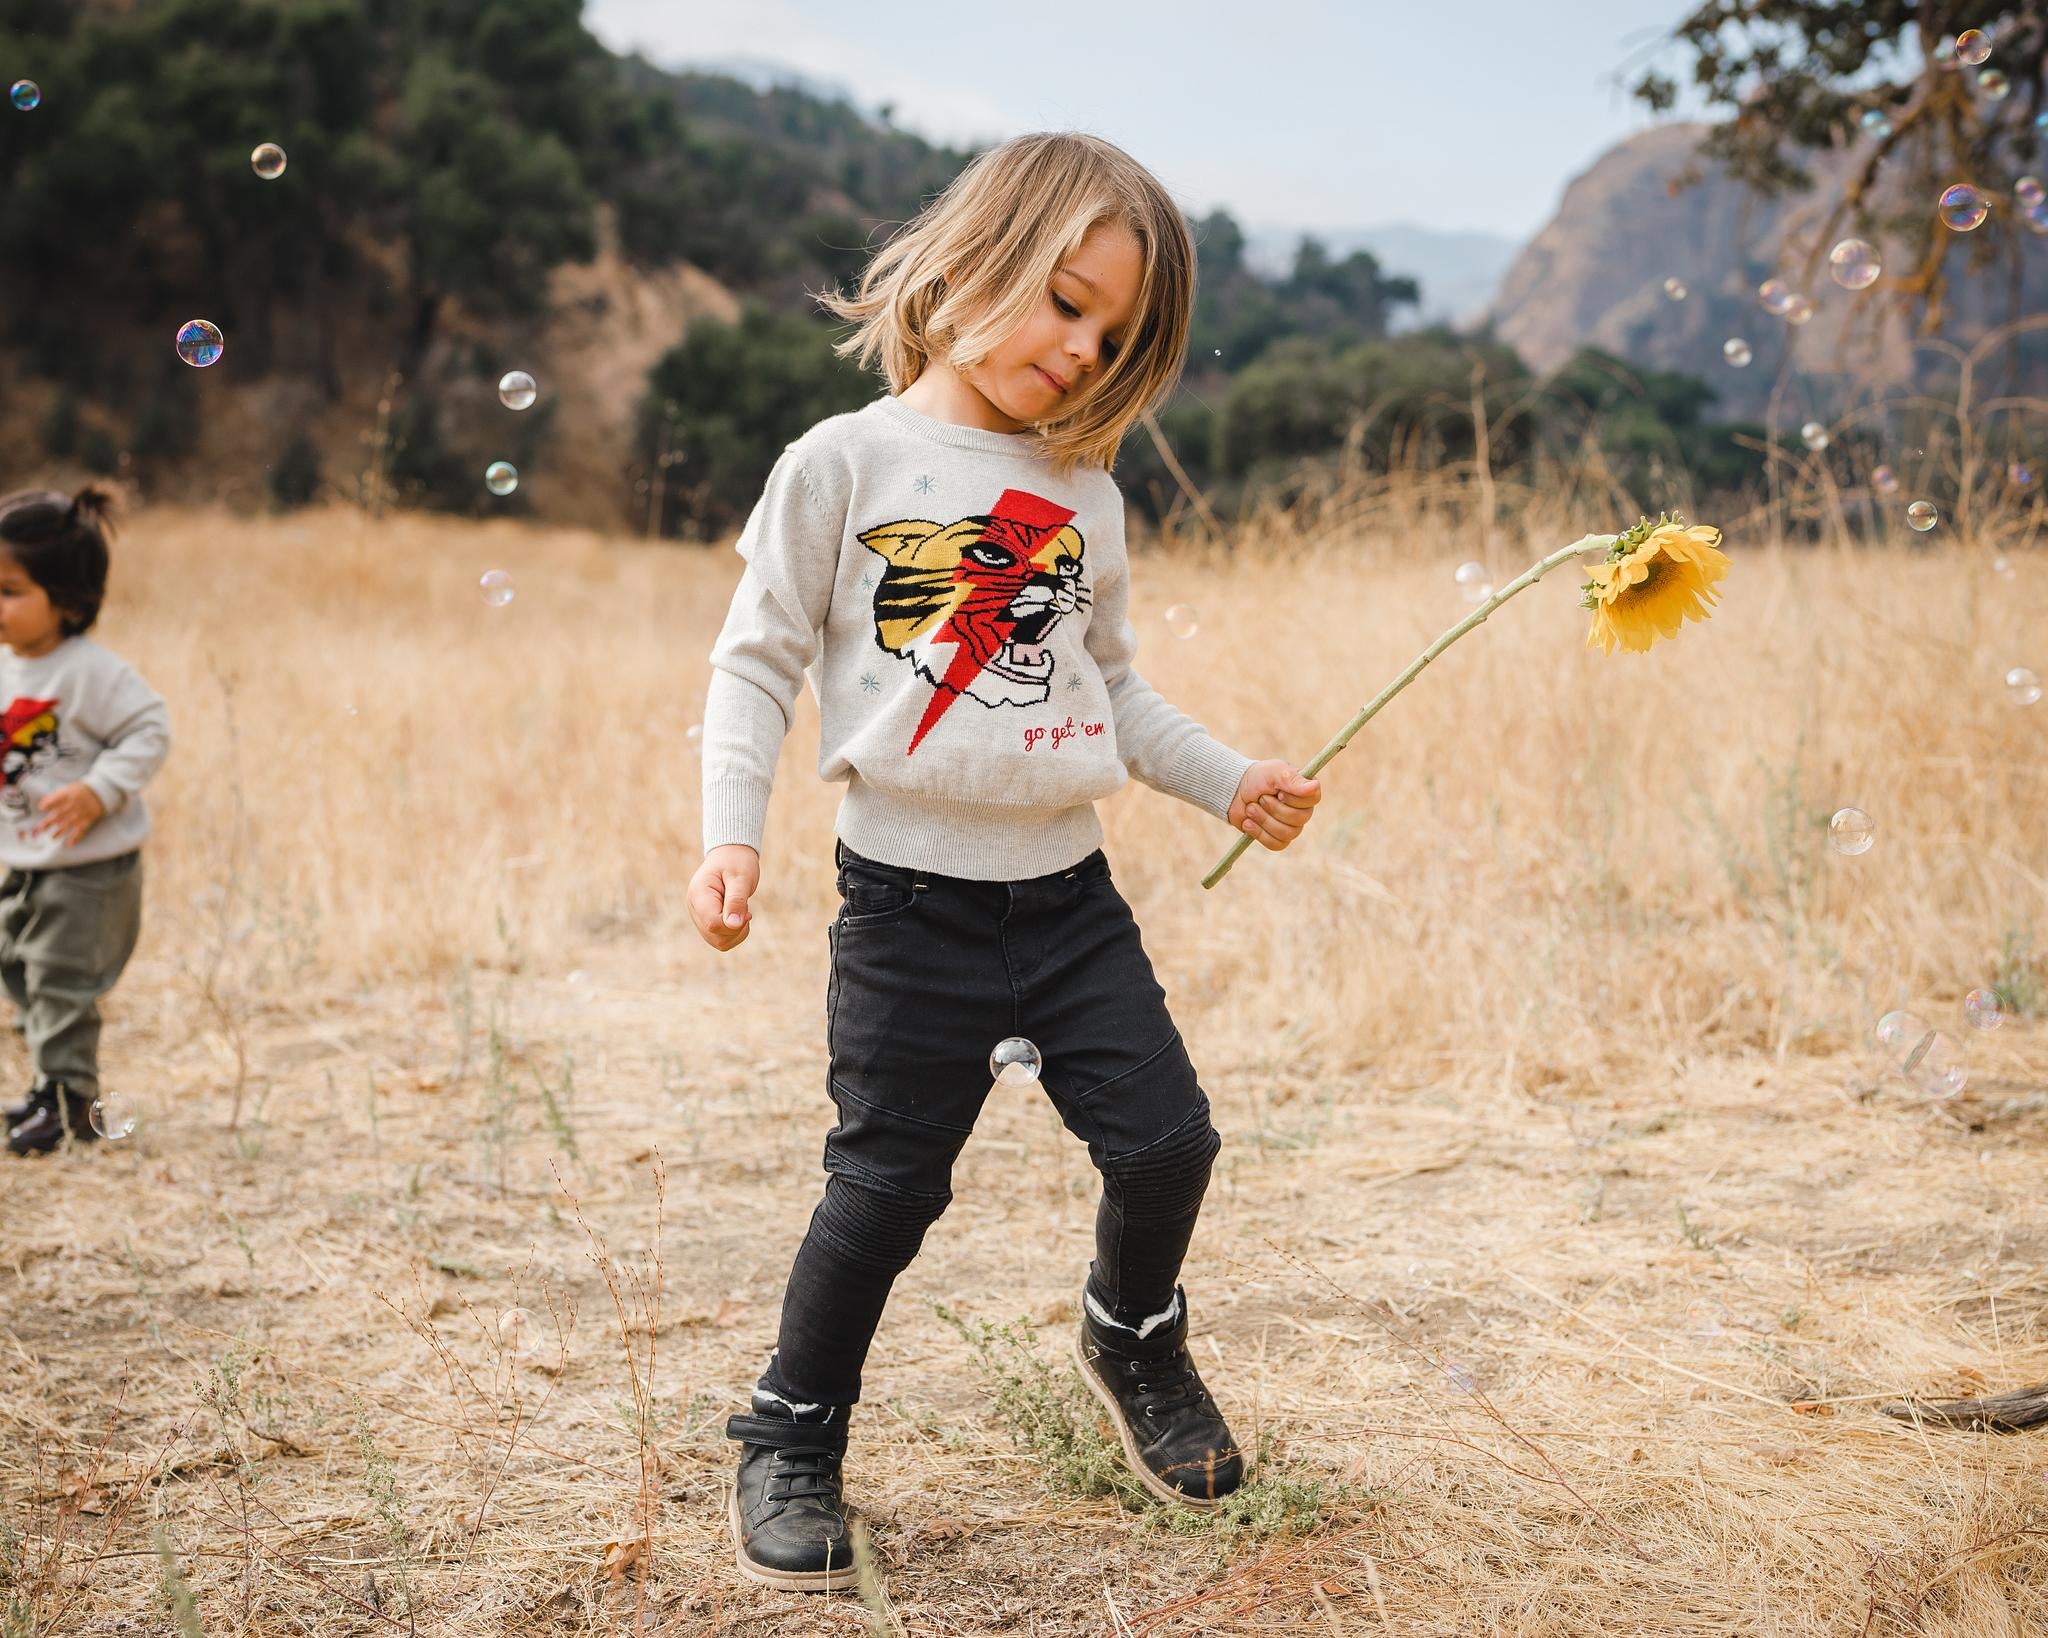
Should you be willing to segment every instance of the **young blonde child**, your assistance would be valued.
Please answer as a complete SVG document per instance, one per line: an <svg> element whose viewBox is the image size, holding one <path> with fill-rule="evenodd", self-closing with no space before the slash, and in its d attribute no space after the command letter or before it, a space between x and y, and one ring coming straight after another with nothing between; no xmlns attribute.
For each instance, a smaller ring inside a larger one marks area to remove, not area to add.
<svg viewBox="0 0 2048 1638"><path fill-rule="evenodd" d="M838 349L884 369L891 395L812 427L780 456L736 546L746 566L712 653L702 746L705 857L688 887L694 924L716 951L747 938L773 770L806 677L820 705L820 776L847 784L835 824L840 913L829 931L827 1181L787 1280L776 1344L744 1413L725 1426L741 1447L730 1512L739 1568L771 1586L821 1590L853 1579L840 1472L864 1361L890 1289L950 1200L950 1172L991 1087L991 1049L1024 1037L1043 1055L1038 1078L1104 1180L1075 1346L1084 1379L1112 1416L1135 1476L1163 1500L1211 1507L1243 1480L1242 1454L1191 1361L1181 1269L1220 1138L1128 905L1114 885L1094 804L1135 776L1280 850L1301 832L1321 794L1286 762L1239 755L1166 701L1136 673L1122 499L1109 470L1122 438L1175 387L1185 352L1196 275L1183 214L1156 178L1112 144L1083 134L1024 136L983 154L873 259L854 298L819 298L858 329Z"/></svg>
<svg viewBox="0 0 2048 1638"><path fill-rule="evenodd" d="M35 1075L24 1100L5 1109L7 1146L14 1155L45 1154L67 1139L88 1143L100 1135L98 1047L102 1026L98 1003L124 969L139 934L143 881L140 847L150 828L140 792L168 755L169 729L165 704L133 667L86 635L99 617L108 572L108 492L90 485L73 496L30 490L0 497L0 750L5 754L0 793L0 978L19 1012Z"/></svg>

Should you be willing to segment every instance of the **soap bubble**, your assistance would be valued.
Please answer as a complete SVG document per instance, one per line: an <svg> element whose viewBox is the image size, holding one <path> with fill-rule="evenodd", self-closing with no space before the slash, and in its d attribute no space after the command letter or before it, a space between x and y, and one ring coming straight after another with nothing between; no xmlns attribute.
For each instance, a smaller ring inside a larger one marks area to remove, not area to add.
<svg viewBox="0 0 2048 1638"><path fill-rule="evenodd" d="M501 608L507 606L514 600L515 590L511 576L505 570L493 569L484 573L480 578L479 586L484 601L490 608Z"/></svg>
<svg viewBox="0 0 2048 1638"><path fill-rule="evenodd" d="M1775 316L1782 316L1792 303L1794 292L1782 279L1769 278L1758 287L1758 299L1765 311Z"/></svg>
<svg viewBox="0 0 2048 1638"><path fill-rule="evenodd" d="M1441 1369L1451 1384L1458 1392L1469 1395L1476 1393L1476 1378L1471 1370L1455 1360L1443 1362Z"/></svg>
<svg viewBox="0 0 2048 1638"><path fill-rule="evenodd" d="M1747 367L1752 361L1753 353L1749 343L1741 337L1733 337L1724 342L1723 350L1724 358L1729 365L1738 368Z"/></svg>
<svg viewBox="0 0 2048 1638"><path fill-rule="evenodd" d="M1169 607L1164 614L1164 621L1170 633L1177 638L1185 640L1194 637L1200 628L1196 610L1190 605L1176 604Z"/></svg>
<svg viewBox="0 0 2048 1638"><path fill-rule="evenodd" d="M2005 1020L1999 994L1993 990L1980 988L1971 990L1964 999L1963 1010L1968 1022L1976 1029L1986 1031L1998 1029Z"/></svg>
<svg viewBox="0 0 2048 1638"><path fill-rule="evenodd" d="M89 1118L92 1129L99 1137L111 1141L119 1141L132 1135L138 1124L137 1114L130 1100L117 1094L104 1093L90 1104Z"/></svg>
<svg viewBox="0 0 2048 1638"><path fill-rule="evenodd" d="M1972 231L1982 224L1989 212L1989 201L1980 189L1966 183L1958 183L1946 189L1940 197L1939 209L1941 219L1950 229L1961 232Z"/></svg>
<svg viewBox="0 0 2048 1638"><path fill-rule="evenodd" d="M220 330L210 322L202 319L195 319L184 324L177 332L176 345L179 356L189 365L199 368L209 367L219 359L224 349L224 339Z"/></svg>
<svg viewBox="0 0 2048 1638"><path fill-rule="evenodd" d="M523 411L535 402L537 395L537 384L532 376L523 370L513 370L502 376L498 384L498 394L505 407L517 411Z"/></svg>
<svg viewBox="0 0 2048 1638"><path fill-rule="evenodd" d="M1992 572L2009 581L2016 579L2016 570L2008 556L2000 554L1993 558L1991 565Z"/></svg>
<svg viewBox="0 0 2048 1638"><path fill-rule="evenodd" d="M1881 275L1881 261L1875 248L1866 241L1850 237L1836 244L1830 254L1831 273L1838 285L1851 290L1861 290L1869 287Z"/></svg>
<svg viewBox="0 0 2048 1638"><path fill-rule="evenodd" d="M1803 294L1794 294L1783 316L1790 325L1804 325L1814 316L1815 308L1811 298Z"/></svg>
<svg viewBox="0 0 2048 1638"><path fill-rule="evenodd" d="M1013 1037L1000 1041L990 1055L989 1067L992 1078L998 1083L1012 1085L1030 1084L1040 1079L1043 1063L1038 1049L1029 1039Z"/></svg>
<svg viewBox="0 0 2048 1638"><path fill-rule="evenodd" d="M685 735L686 745L693 754L701 754L704 732L702 723L692 723L687 727Z"/></svg>
<svg viewBox="0 0 2048 1638"><path fill-rule="evenodd" d="M1968 1079L1960 1048L1952 1036L1932 1028L1919 1015L1902 1009L1888 1012L1879 1019L1873 1035L1887 1057L1902 1076L1929 1097L1952 1098L1960 1092Z"/></svg>
<svg viewBox="0 0 2048 1638"><path fill-rule="evenodd" d="M1955 56L1963 63L1972 66L1979 66L1988 60L1992 51L1992 40L1984 31L1972 28L1964 31L1956 37L1954 45Z"/></svg>
<svg viewBox="0 0 2048 1638"><path fill-rule="evenodd" d="M10 90L10 101L16 110L26 112L35 109L41 101L41 92L36 82L23 78L13 83Z"/></svg>
<svg viewBox="0 0 2048 1638"><path fill-rule="evenodd" d="M1493 595L1493 588L1484 565L1476 561L1467 561L1458 566L1454 574L1454 580L1467 602L1477 605Z"/></svg>
<svg viewBox="0 0 2048 1638"><path fill-rule="evenodd" d="M1818 421L1809 421L1802 426L1801 433L1802 441L1809 450L1817 453L1825 450L1829 447L1830 437L1826 428Z"/></svg>
<svg viewBox="0 0 2048 1638"><path fill-rule="evenodd" d="M2042 698L2043 690L2039 676L2033 669L2023 666L2008 669L2004 679L2009 698L2015 705L2033 705Z"/></svg>
<svg viewBox="0 0 2048 1638"><path fill-rule="evenodd" d="M1871 109L1865 111L1860 117L1860 125L1865 134L1879 141L1887 140L1893 133L1893 126L1888 116L1883 110Z"/></svg>
<svg viewBox="0 0 2048 1638"><path fill-rule="evenodd" d="M2034 125L2038 134L2048 137L2048 108L2035 115Z"/></svg>
<svg viewBox="0 0 2048 1638"><path fill-rule="evenodd" d="M2048 235L2048 197L2023 208L2022 215L2030 230L2037 235Z"/></svg>
<svg viewBox="0 0 2048 1638"><path fill-rule="evenodd" d="M1931 1032L1909 1053L1900 1070L1912 1084L1926 1096L1947 1099L1957 1096L1967 1083L1968 1072L1961 1048L1952 1036L1939 1030Z"/></svg>
<svg viewBox="0 0 2048 1638"><path fill-rule="evenodd" d="M516 490L519 480L517 469L511 463L502 460L493 462L486 468L485 479L486 486L494 495L507 496Z"/></svg>
<svg viewBox="0 0 2048 1638"><path fill-rule="evenodd" d="M1910 526L1917 532L1925 533L1933 529L1939 521L1938 509L1930 502L1923 500L1912 502L1907 509L1906 516Z"/></svg>
<svg viewBox="0 0 2048 1638"><path fill-rule="evenodd" d="M2037 176L2027 175L2018 179L2014 187L2014 196L2022 206L2030 207L2040 203L2048 194L2048 190Z"/></svg>
<svg viewBox="0 0 2048 1638"><path fill-rule="evenodd" d="M2003 101L2010 95L2011 81L2004 71L1994 67L1988 67L1981 70L1978 76L1978 88L1992 101Z"/></svg>
<svg viewBox="0 0 2048 1638"><path fill-rule="evenodd" d="M517 1359L524 1357L534 1344L536 1327L528 1310L515 1306L504 1310L497 1318L498 1343L508 1358Z"/></svg>
<svg viewBox="0 0 2048 1638"><path fill-rule="evenodd" d="M1870 479L1872 487L1881 494L1890 495L1896 493L1899 485L1896 475L1889 466L1881 465L1872 471Z"/></svg>
<svg viewBox="0 0 2048 1638"><path fill-rule="evenodd" d="M2008 481L2015 487L2023 488L2031 486L2034 478L2030 470L2023 462L2012 462L2007 469Z"/></svg>
<svg viewBox="0 0 2048 1638"><path fill-rule="evenodd" d="M1663 291L1667 298L1675 303L1687 299L1688 287L1681 279L1673 276L1663 280Z"/></svg>
<svg viewBox="0 0 2048 1638"><path fill-rule="evenodd" d="M1874 841L1874 823L1868 814L1858 807L1843 807L1832 815L1829 824L1831 842L1836 851L1847 856L1860 855L1869 851Z"/></svg>
<svg viewBox="0 0 2048 1638"><path fill-rule="evenodd" d="M1875 1027L1874 1037L1894 1065L1902 1065L1912 1050L1929 1032L1925 1021L1910 1011L1899 1009L1882 1014Z"/></svg>
<svg viewBox="0 0 2048 1638"><path fill-rule="evenodd" d="M569 987L573 1001L579 1007L588 1007L592 999L594 991L590 975L584 969L574 969L567 974L566 981Z"/></svg>
<svg viewBox="0 0 2048 1638"><path fill-rule="evenodd" d="M251 153L251 166L257 177L266 180L274 180L283 174L287 167L287 155L280 145L266 141L258 145Z"/></svg>

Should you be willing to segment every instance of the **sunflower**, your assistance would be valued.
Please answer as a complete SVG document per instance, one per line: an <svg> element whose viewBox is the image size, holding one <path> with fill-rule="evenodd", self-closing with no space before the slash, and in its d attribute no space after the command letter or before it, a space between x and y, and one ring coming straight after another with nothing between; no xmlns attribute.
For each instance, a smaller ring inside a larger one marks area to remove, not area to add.
<svg viewBox="0 0 2048 1638"><path fill-rule="evenodd" d="M1682 517L1662 516L1653 524L1646 518L1622 535L1589 534L1548 554L1505 585L1433 642L1387 687L1358 712L1300 771L1314 777L1370 720L1411 683L1444 649L1485 622L1506 601L1570 561L1583 562L1590 553L1604 553L1584 587L1583 604L1594 616L1587 643L1645 652L1659 635L1675 637L1686 618L1705 620L1718 595L1714 587L1728 572L1729 560L1719 549L1720 530L1706 526L1687 526ZM1252 841L1244 833L1201 881L1204 888L1213 888Z"/></svg>
<svg viewBox="0 0 2048 1638"><path fill-rule="evenodd" d="M1611 653L1616 646L1634 652L1648 651L1656 637L1675 638L1685 619L1705 620L1718 596L1714 585L1727 574L1730 559L1718 549L1721 532L1709 526L1687 526L1681 517L1661 517L1654 525L1646 519L1614 541L1606 560L1591 569L1581 602L1594 615L1586 643Z"/></svg>

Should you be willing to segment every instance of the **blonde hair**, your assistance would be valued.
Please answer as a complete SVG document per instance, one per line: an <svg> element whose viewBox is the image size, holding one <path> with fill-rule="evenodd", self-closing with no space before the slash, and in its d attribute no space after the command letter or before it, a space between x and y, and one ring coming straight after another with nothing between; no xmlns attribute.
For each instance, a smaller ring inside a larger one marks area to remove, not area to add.
<svg viewBox="0 0 2048 1638"><path fill-rule="evenodd" d="M1051 132L1020 136L981 154L871 259L852 298L825 291L816 297L831 313L858 326L833 349L867 367L878 357L894 394L909 386L935 357L958 369L976 366L1025 323L1057 271L1095 227L1116 223L1137 238L1144 264L1138 300L1125 341L1072 414L1031 425L1061 477L1081 463L1110 468L1123 437L1174 391L1184 363L1195 284L1195 250L1180 208L1154 176L1113 143L1085 133Z"/></svg>

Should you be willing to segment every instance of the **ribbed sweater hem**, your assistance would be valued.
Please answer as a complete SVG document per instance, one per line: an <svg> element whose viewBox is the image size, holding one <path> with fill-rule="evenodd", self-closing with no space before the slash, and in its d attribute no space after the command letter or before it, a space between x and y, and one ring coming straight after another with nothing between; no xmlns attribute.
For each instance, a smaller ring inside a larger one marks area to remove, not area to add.
<svg viewBox="0 0 2048 1638"><path fill-rule="evenodd" d="M855 775L851 775L835 821L835 833L856 852L881 862L972 880L1015 881L1067 870L1101 846L1104 835L1093 801L1054 811L973 803L885 791Z"/></svg>

